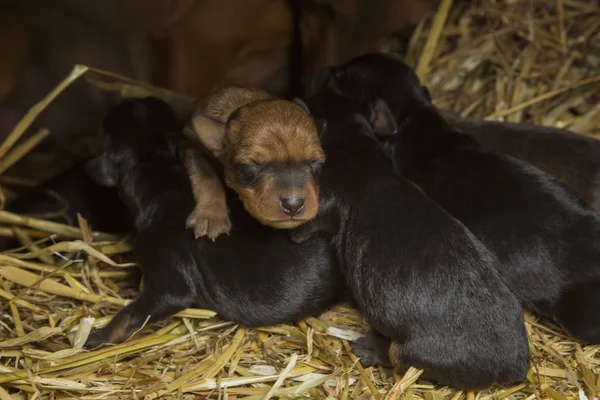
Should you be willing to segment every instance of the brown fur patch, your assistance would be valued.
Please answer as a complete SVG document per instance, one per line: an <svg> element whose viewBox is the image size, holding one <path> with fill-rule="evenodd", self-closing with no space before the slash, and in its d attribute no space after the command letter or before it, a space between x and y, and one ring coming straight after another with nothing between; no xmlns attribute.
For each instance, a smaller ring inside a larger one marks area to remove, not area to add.
<svg viewBox="0 0 600 400"><path fill-rule="evenodd" d="M396 342L392 341L390 345L388 355L391 363L401 374L406 368L406 367L400 357L400 351L401 353L400 345Z"/></svg>
<svg viewBox="0 0 600 400"><path fill-rule="evenodd" d="M229 122L226 140L228 151L234 162L241 163L251 160L261 163L292 160L296 161L325 159L324 154L319 142L318 135L312 118L299 106L289 101L277 99L271 99L252 103L240 109L237 115Z"/></svg>
<svg viewBox="0 0 600 400"><path fill-rule="evenodd" d="M391 363L395 370L399 374L403 374L409 369L411 365L407 364L401 357L401 346L398 342L392 341L389 348L388 356ZM436 381L435 376L426 370L421 374L421 379Z"/></svg>
<svg viewBox="0 0 600 400"><path fill-rule="evenodd" d="M186 149L184 162L192 185L192 190L196 201L196 205L186 222L187 227L193 229L196 238L204 236L214 240L220 235L229 233L231 225L226 204L226 197L224 189L218 177L212 170L212 168L204 157L198 157L196 153L193 149Z"/></svg>
<svg viewBox="0 0 600 400"><path fill-rule="evenodd" d="M224 154L225 176L227 184L238 193L248 211L262 223L277 228L289 229L300 225L314 218L318 211L318 184L308 169L304 172L307 178L303 184L291 187L281 187L277 182L276 172L268 169L257 184L249 188L245 187L238 182L234 168L236 164L253 163L267 165L271 163L283 163L298 162L293 168L303 168L301 164L307 165L316 161L325 162L325 156L320 144L314 121L300 106L286 100L270 99L251 103L238 110L237 114L229 121L225 144ZM304 199L305 206L300 213L292 218L285 214L280 204L280 198L295 197Z"/></svg>
<svg viewBox="0 0 600 400"><path fill-rule="evenodd" d="M187 135L198 140L223 163L226 184L238 193L247 211L263 224L285 229L293 228L314 218L318 211L318 184L310 168L311 163L316 162L324 163L325 158L313 120L301 107L292 102L273 98L261 90L229 86L214 92L198 110L192 119ZM236 165L249 163L264 165L265 169L256 183L248 187L239 182L236 170ZM282 185L278 176L281 172L268 166L276 164L284 164L302 178L297 180L295 185ZM280 201L285 198L296 198L304 200L304 205L298 213L291 217L286 214ZM208 182L202 183L197 178L194 184L198 193L208 189Z"/></svg>
<svg viewBox="0 0 600 400"><path fill-rule="evenodd" d="M120 312L112 319L106 327L98 331L92 333L86 342L86 347L91 348L95 348L102 345L109 344L118 344L127 340L133 333L136 327L131 325L131 318L129 314Z"/></svg>
<svg viewBox="0 0 600 400"><path fill-rule="evenodd" d="M271 98L269 94L259 89L250 89L237 86L227 86L213 92L203 103L199 105L190 122L190 126L184 132L188 138L199 140L205 148L212 152L219 159L224 145L227 123L231 115L240 108L250 103Z"/></svg>
<svg viewBox="0 0 600 400"><path fill-rule="evenodd" d="M128 339L132 332L129 315L123 314L118 314L115 317L115 322L112 324L109 338L107 342L117 344L123 342Z"/></svg>
<svg viewBox="0 0 600 400"><path fill-rule="evenodd" d="M206 236L214 240L221 234L228 234L231 228L226 201L224 188L219 177L203 156L196 155L192 148L188 148L185 154L185 164L193 190L196 206L189 216L186 222L187 227L193 229L196 238ZM197 140L217 158L221 159L225 137L226 123L230 115L240 107L250 102L271 97L266 92L256 89L248 89L235 86L228 86L215 91L205 102L198 107L191 120L189 126L184 129L184 134L188 139Z"/></svg>

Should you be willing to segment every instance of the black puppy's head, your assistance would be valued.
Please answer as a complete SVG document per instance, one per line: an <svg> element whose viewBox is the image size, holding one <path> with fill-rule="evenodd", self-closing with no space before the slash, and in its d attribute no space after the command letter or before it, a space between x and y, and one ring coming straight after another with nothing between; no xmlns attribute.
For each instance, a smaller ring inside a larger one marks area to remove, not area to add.
<svg viewBox="0 0 600 400"><path fill-rule="evenodd" d="M387 135L396 133L398 124L423 107L428 107L431 103L429 92L421 84L413 69L404 62L400 57L385 53L370 53L356 58L345 64L339 66L319 69L314 74L309 86L309 95L319 93L321 99L327 93L345 103L344 107L363 114L369 121L378 135Z"/></svg>
<svg viewBox="0 0 600 400"><path fill-rule="evenodd" d="M176 143L174 135L178 128L178 122L174 113L170 106L161 100L151 97L125 100L112 109L105 118L102 127L103 143L103 153L99 156L88 161L85 166L86 173L97 183L103 186L112 187L117 187L123 174L135 165L149 158L164 157L171 158L176 157Z"/></svg>

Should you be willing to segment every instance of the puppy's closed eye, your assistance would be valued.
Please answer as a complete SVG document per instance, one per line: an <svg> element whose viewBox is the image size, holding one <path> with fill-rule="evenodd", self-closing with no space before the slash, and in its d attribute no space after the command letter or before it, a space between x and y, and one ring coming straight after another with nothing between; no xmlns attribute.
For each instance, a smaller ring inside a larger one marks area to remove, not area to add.
<svg viewBox="0 0 600 400"><path fill-rule="evenodd" d="M235 164L235 170L240 184L247 186L251 186L255 184L258 180L260 178L261 174L265 167L265 164L251 161L247 163L239 163Z"/></svg>
<svg viewBox="0 0 600 400"><path fill-rule="evenodd" d="M312 162L311 163L311 167L312 173L316 176L318 176L320 174L324 163L320 160L316 160Z"/></svg>

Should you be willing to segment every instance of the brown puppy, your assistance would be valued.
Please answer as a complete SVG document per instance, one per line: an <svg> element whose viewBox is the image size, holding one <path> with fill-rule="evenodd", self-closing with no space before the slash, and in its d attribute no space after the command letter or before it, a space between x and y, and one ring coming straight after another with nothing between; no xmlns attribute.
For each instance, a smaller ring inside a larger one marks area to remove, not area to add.
<svg viewBox="0 0 600 400"><path fill-rule="evenodd" d="M237 192L247 211L262 224L281 229L294 228L315 218L318 211L318 191L317 177L325 160L314 122L308 113L299 105L289 101L274 98L264 91L236 86L228 86L214 92L198 109L185 133L188 138L196 139L219 160L223 166L226 184ZM220 234L229 232L230 226L223 188L217 175L207 176L200 167L199 159L191 148L186 153L186 163L197 204L187 221L187 226L193 228L197 237L205 235L214 239Z"/></svg>

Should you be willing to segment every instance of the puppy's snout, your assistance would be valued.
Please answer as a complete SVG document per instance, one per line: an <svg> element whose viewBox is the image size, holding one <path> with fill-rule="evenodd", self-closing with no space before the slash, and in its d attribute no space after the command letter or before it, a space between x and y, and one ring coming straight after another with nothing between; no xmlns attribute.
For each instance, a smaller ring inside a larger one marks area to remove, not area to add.
<svg viewBox="0 0 600 400"><path fill-rule="evenodd" d="M304 208L305 203L304 199L296 197L292 197L290 198L280 198L280 205L286 215L292 217L296 215Z"/></svg>

